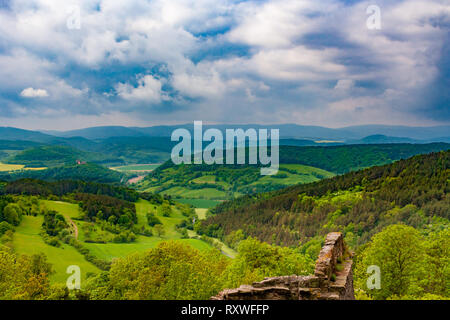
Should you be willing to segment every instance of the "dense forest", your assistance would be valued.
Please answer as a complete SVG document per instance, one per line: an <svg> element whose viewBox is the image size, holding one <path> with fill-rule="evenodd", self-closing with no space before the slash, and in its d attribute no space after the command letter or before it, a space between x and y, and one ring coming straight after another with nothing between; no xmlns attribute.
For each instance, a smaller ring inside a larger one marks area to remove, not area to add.
<svg viewBox="0 0 450 320"><path fill-rule="evenodd" d="M97 164L92 163L76 164L74 160L72 164L53 167L41 170L22 170L11 172L0 173L0 180L12 181L25 178L29 178L49 181L70 180L79 180L92 182L120 184L125 180L124 174L107 168Z"/></svg>
<svg viewBox="0 0 450 320"><path fill-rule="evenodd" d="M22 179L14 181L0 183L0 194L27 195L38 195L48 197L53 195L57 196L61 196L72 193L88 193L100 195L105 195L128 201L135 202L139 197L139 193L132 189L120 186L115 186L110 184L106 184L76 180L63 180L50 182L33 179Z"/></svg>
<svg viewBox="0 0 450 320"><path fill-rule="evenodd" d="M356 247L367 242L372 236L388 225L402 222L417 228L424 228L429 225L447 225L450 217L449 175L450 151L418 156L405 160L401 160L389 165L374 167L310 184L293 186L282 190L255 196L247 196L218 205L214 210L215 215L197 225L198 232L217 237L229 242L238 233L242 233L244 238L252 235L263 241L280 245L293 246L309 241L318 236L322 236L331 231L342 231L346 236L347 242Z"/></svg>
<svg viewBox="0 0 450 320"><path fill-rule="evenodd" d="M449 149L450 145L446 143L433 143L429 144L375 144L334 146L320 147L302 147L302 148L287 146L280 147L280 163L294 163L303 164L319 168L339 174L374 166L387 164L397 160L410 158L415 155L441 151Z"/></svg>

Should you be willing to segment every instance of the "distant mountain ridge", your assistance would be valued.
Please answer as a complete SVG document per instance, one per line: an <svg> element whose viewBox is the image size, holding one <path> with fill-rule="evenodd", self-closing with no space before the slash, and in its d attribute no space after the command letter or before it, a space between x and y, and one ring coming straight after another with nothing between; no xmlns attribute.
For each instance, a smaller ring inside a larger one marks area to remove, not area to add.
<svg viewBox="0 0 450 320"><path fill-rule="evenodd" d="M421 142L447 142L450 138L450 126L419 127L376 125L353 126L341 128L329 128L317 126L307 126L292 124L269 125L251 124L240 125L236 124L225 125L221 124L219 125L204 125L203 130L210 128L216 128L224 132L228 128L241 128L245 130L251 128L258 130L263 128L272 129L280 129L280 138L287 139L326 140L340 140L344 141L359 140L363 139L369 136L380 135L389 137L410 139ZM93 127L88 128L62 132L58 131L43 131L48 135L52 135L65 138L70 137L83 137L89 139L102 139L121 136L132 137L152 136L165 137L169 137L174 130L178 128L185 128L192 132L193 130L193 124L183 124L179 125L142 127L129 127L115 126Z"/></svg>

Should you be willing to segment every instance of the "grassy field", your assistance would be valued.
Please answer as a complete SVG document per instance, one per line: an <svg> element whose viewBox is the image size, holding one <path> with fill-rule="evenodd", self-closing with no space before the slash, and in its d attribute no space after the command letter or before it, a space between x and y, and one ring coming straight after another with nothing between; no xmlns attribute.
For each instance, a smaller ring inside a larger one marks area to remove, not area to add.
<svg viewBox="0 0 450 320"><path fill-rule="evenodd" d="M219 244L221 248L221 252L225 255L231 258L232 258L236 257L237 253L236 251L229 247L224 243L218 239L214 239L214 243ZM189 237L194 237L198 235L193 231L191 230L188 230L188 233ZM191 241L196 240L194 239L190 239Z"/></svg>
<svg viewBox="0 0 450 320"><path fill-rule="evenodd" d="M214 207L222 201L217 200L201 199L176 199L176 201L181 203L190 204L196 208L206 208L208 209Z"/></svg>
<svg viewBox="0 0 450 320"><path fill-rule="evenodd" d="M55 272L51 277L52 282L61 283L65 283L69 275L66 272L68 266L73 265L77 265L80 267L82 275L82 281L88 272L98 273L100 270L90 263L86 261L82 255L74 248L64 244L59 248L48 245L45 243L39 234L43 220L42 216L33 217L31 216L24 216L20 226L16 228L16 232L14 234L13 246L18 253L30 255L34 254L43 253L47 256L48 260L52 265Z"/></svg>
<svg viewBox="0 0 450 320"><path fill-rule="evenodd" d="M160 219L164 227L165 233L162 237L152 236L153 237L137 236L136 242L130 243L86 243L84 244L93 254L99 258L107 260L112 260L113 258L122 257L135 252L144 251L148 249L156 247L159 242L167 240L174 240L186 242L190 244L194 247L200 250L210 249L211 246L203 241L195 239L181 239L181 235L175 230L175 226L183 220L184 216L173 206L173 213L171 217L164 217L157 213L157 207L144 200L139 200L136 204L136 208L138 220L138 227L147 225L147 220L146 216L147 212L154 212L156 216ZM77 204L54 201L44 201L47 208L57 211L67 217L73 219L79 217L79 209ZM87 223L83 221L74 220L78 227L80 241L84 241L83 224Z"/></svg>
<svg viewBox="0 0 450 320"><path fill-rule="evenodd" d="M41 200L41 203L43 203L47 209L51 210L55 210L63 215L67 218L68 217L72 219L76 218L75 219L80 217L80 209L78 204L74 204L66 202L58 201Z"/></svg>
<svg viewBox="0 0 450 320"><path fill-rule="evenodd" d="M212 188L192 189L186 187L178 186L166 190L161 193L175 197L194 198L199 199L212 200L216 199L217 200L226 198L226 192L216 189ZM149 189L145 191L150 191Z"/></svg>
<svg viewBox="0 0 450 320"><path fill-rule="evenodd" d="M330 178L334 176L334 174L322 169L317 168L303 165L295 164L284 164L280 166L278 174L273 176L265 176L260 179L252 184L253 185L272 183L277 183L282 184L287 186L296 184L301 183L309 183L317 181L319 178ZM280 176L284 176L281 179Z"/></svg>
<svg viewBox="0 0 450 320"><path fill-rule="evenodd" d="M193 183L201 184L206 183L215 184L216 182L216 177L213 175L205 175L198 178L192 180Z"/></svg>
<svg viewBox="0 0 450 320"><path fill-rule="evenodd" d="M84 243L85 238L82 226L90 222L77 220L80 215L80 210L78 204L57 201L41 200L44 205L50 210L54 210L62 214L67 220L70 219L76 224L78 231L78 240L83 242L84 246L90 250L92 254L101 259L110 261L115 258L124 257L135 252L141 252L157 246L161 241L174 240L187 243L200 250L207 250L213 248L209 243L196 239L181 239L181 234L175 230L175 226L185 218L174 205L172 217L164 217L158 212L157 207L144 200L140 200L136 203L136 207L138 220L138 226L148 225L146 216L147 212L153 212L161 221L165 230L165 234L160 237L156 236L149 237L138 235L136 241L132 243ZM22 222L14 234L13 246L18 253L32 255L30 254L44 253L48 257L48 261L52 264L55 272L51 277L52 282L63 283L67 280L66 268L70 265L78 265L81 269L83 278L89 272L98 273L100 270L89 262L71 246L64 244L59 248L47 245L39 234L43 220L42 216L33 217L25 215ZM235 252L221 243L223 253L230 257L235 257ZM205 209L197 209L200 218L204 218ZM197 236L194 231L189 231L189 235L193 237Z"/></svg>
<svg viewBox="0 0 450 320"><path fill-rule="evenodd" d="M6 172L22 170L42 170L46 169L45 167L39 168L26 168L25 165L13 164L5 164L0 162L0 172Z"/></svg>
<svg viewBox="0 0 450 320"><path fill-rule="evenodd" d="M139 235L134 243L121 244L111 243L102 244L92 243L86 243L86 247L90 249L93 254L100 258L108 260L118 257L122 257L135 252L144 251L148 249L156 247L159 242L169 240L175 240L185 242L200 250L204 250L212 248L212 246L203 241L195 239L181 239L181 234L175 230L175 226L185 218L174 206L172 217L164 217L157 212L157 207L151 204L147 201L141 199L136 204L136 208L138 220L138 226L148 225L146 216L147 212L152 212L160 219L163 224L165 234L161 237L156 236L148 237Z"/></svg>
<svg viewBox="0 0 450 320"><path fill-rule="evenodd" d="M204 208L196 208L195 210L197 215L200 220L202 220L206 219L206 213L208 209Z"/></svg>

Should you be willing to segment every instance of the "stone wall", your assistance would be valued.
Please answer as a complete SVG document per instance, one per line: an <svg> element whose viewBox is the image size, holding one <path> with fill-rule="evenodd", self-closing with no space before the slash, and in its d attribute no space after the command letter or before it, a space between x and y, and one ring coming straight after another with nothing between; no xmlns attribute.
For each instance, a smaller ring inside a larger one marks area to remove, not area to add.
<svg viewBox="0 0 450 320"><path fill-rule="evenodd" d="M304 276L295 276L297 275L266 278L260 282L256 282L251 285L244 285L235 289L227 289L221 292L216 296L212 297L213 300L353 300L354 296L352 266L352 256L345 246L342 233L336 232L328 234L326 238L325 243L320 252L318 259L316 263L314 275Z"/></svg>

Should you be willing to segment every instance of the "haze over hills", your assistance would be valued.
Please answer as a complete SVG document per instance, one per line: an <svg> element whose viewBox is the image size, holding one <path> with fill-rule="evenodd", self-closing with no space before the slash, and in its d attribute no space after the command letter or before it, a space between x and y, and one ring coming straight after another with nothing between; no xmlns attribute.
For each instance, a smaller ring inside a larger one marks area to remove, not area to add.
<svg viewBox="0 0 450 320"><path fill-rule="evenodd" d="M240 128L244 129L253 128L257 130L262 128L273 129L280 129L280 137L285 138L319 140L342 140L342 142L362 139L368 136L377 135L383 135L388 137L405 138L426 142L445 142L449 140L450 134L450 126L420 127L377 125L354 126L336 129L317 126L307 126L292 124L269 125L251 124L239 125L241 124L233 124L225 125L222 124L218 125L203 125L203 129L216 128L222 131L228 128ZM83 137L89 139L104 139L110 137L124 136L131 137L154 136L169 137L174 130L178 128L185 128L191 131L193 130L193 124L180 124L182 125L142 127L127 127L117 126L95 127L69 131L42 131L46 134L61 137Z"/></svg>
<svg viewBox="0 0 450 320"><path fill-rule="evenodd" d="M180 125L144 127L145 128L116 126L96 127L64 132L50 131L41 132L8 127L0 127L0 161L13 164L22 159L35 166L52 166L48 159L34 156L28 160L28 155L45 154L45 147L54 146L63 146L67 148L56 150L59 155L61 150L66 150L66 154L55 161L66 164L71 163L76 159L91 161L108 166L117 166L130 164L159 163L163 162L170 158L171 149L177 142L170 141L170 135L176 128L185 128L193 132L193 123ZM292 124L274 125L228 125L204 125L203 130L214 127L224 132L227 128L257 129L266 128L280 128L280 145L300 147L315 146L327 146L351 144L381 144L400 143L423 144L435 142L450 142L450 126L426 127L385 126L378 125L358 126L336 129L314 126L304 126ZM54 148L49 148L49 154L53 154ZM23 156L19 153L26 151L29 153ZM31 153L30 148L36 148Z"/></svg>

